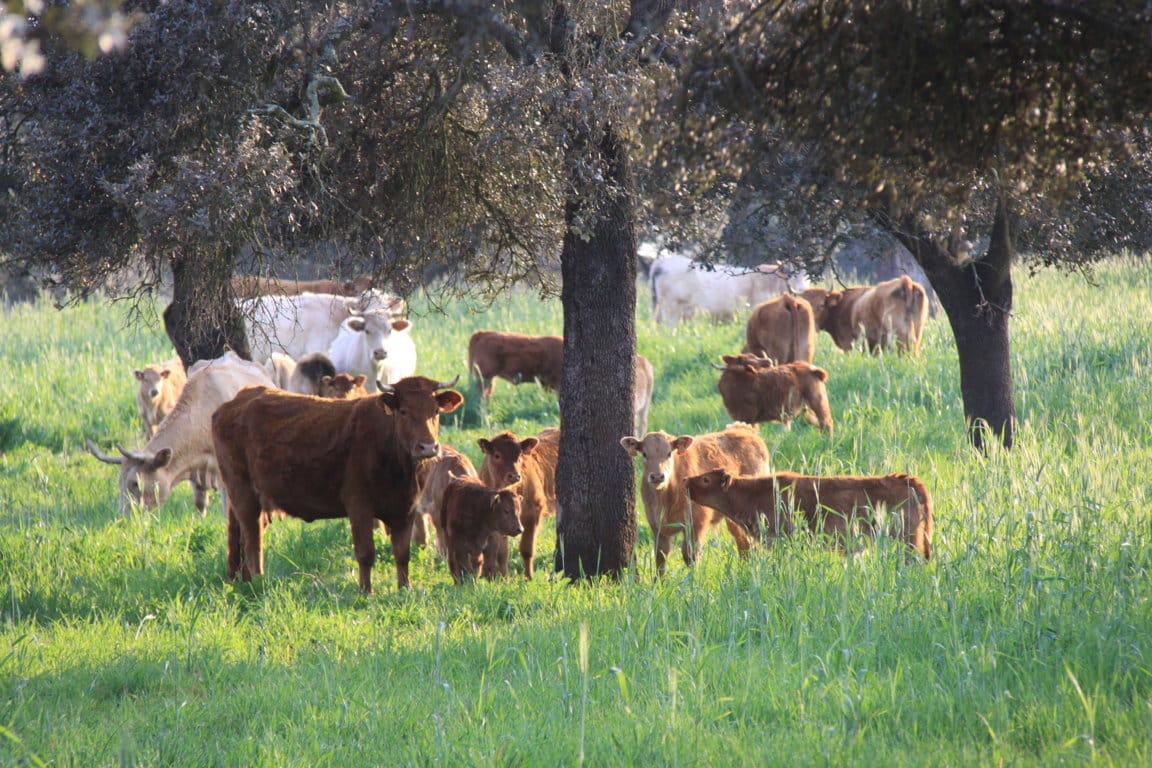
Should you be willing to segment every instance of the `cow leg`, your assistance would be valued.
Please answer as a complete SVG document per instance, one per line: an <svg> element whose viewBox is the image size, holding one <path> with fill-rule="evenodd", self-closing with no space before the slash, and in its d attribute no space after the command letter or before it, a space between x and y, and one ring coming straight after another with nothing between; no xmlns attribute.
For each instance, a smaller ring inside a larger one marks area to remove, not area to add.
<svg viewBox="0 0 1152 768"><path fill-rule="evenodd" d="M194 504L196 508L202 516L206 514L206 510L209 502L209 497L210 489L201 482L198 481L193 483L194 491Z"/></svg>
<svg viewBox="0 0 1152 768"><path fill-rule="evenodd" d="M509 545L507 537L501 534L492 534L486 543L483 552L483 566L481 574L484 579L492 580L499 576L507 577L508 571Z"/></svg>
<svg viewBox="0 0 1152 768"><path fill-rule="evenodd" d="M263 573L263 535L266 515L262 509L260 500L249 485L243 485L229 496L227 507L229 511L229 563L230 577L235 575L233 564L238 564L241 577L244 581L251 581L254 576Z"/></svg>
<svg viewBox="0 0 1152 768"><path fill-rule="evenodd" d="M525 578L531 580L534 573L535 538L539 522L539 516L529 517L525 516L522 520L523 530L521 534L519 547L524 567Z"/></svg>
<svg viewBox="0 0 1152 768"><path fill-rule="evenodd" d="M666 570L667 559L672 547L672 531L665 529L661 529L657 536L656 557L656 567L658 576L663 577Z"/></svg>
<svg viewBox="0 0 1152 768"><path fill-rule="evenodd" d="M401 589L410 587L409 570L412 527L411 520L391 528L391 540L397 573L397 586ZM367 583L368 587L367 592L371 593L371 588L366 579L363 562L361 564L361 580L362 590Z"/></svg>
<svg viewBox="0 0 1152 768"><path fill-rule="evenodd" d="M230 504L226 507L227 533L227 578L232 581L241 569L243 557L242 550L242 535L240 526Z"/></svg>
<svg viewBox="0 0 1152 768"><path fill-rule="evenodd" d="M423 513L416 512L414 516L412 535L411 542L419 547L423 547L427 546L428 532L428 527L427 518Z"/></svg>
<svg viewBox="0 0 1152 768"><path fill-rule="evenodd" d="M355 558L359 567L359 586L361 591L366 594L372 594L371 573L376 558L374 532L376 521L375 517L355 514L350 514L349 518L353 542ZM393 529L392 538L394 549L396 540L396 530ZM409 549L405 546L406 557ZM407 531L410 534L410 526Z"/></svg>
<svg viewBox="0 0 1152 768"><path fill-rule="evenodd" d="M750 554L750 549L752 541L750 537L742 526L728 519L725 519L726 526L734 540L738 549L739 556L743 559L748 559Z"/></svg>

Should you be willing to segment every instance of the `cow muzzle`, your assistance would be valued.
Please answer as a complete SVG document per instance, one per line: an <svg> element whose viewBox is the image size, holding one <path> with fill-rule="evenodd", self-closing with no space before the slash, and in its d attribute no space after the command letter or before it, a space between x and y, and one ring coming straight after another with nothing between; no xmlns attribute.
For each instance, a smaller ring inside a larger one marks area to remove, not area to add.
<svg viewBox="0 0 1152 768"><path fill-rule="evenodd" d="M666 475L662 473L650 473L648 476L648 482L654 486L662 486L666 481Z"/></svg>
<svg viewBox="0 0 1152 768"><path fill-rule="evenodd" d="M414 459L423 459L437 457L441 449L437 441L432 443L418 443L412 449L411 454Z"/></svg>
<svg viewBox="0 0 1152 768"><path fill-rule="evenodd" d="M388 355L387 350L383 349L377 349L372 352L374 360L380 361L386 359Z"/></svg>
<svg viewBox="0 0 1152 768"><path fill-rule="evenodd" d="M522 478L521 473L513 471L506 474L506 482L509 484L514 484L519 482Z"/></svg>

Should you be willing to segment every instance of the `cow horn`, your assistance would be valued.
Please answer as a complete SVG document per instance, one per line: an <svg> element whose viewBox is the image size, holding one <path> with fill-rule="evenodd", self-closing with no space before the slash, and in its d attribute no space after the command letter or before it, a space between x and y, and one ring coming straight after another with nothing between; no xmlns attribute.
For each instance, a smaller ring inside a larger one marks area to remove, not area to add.
<svg viewBox="0 0 1152 768"><path fill-rule="evenodd" d="M147 463L151 461L152 457L140 452L132 452L127 450L120 444L116 444L116 448L122 455L126 459L143 463Z"/></svg>
<svg viewBox="0 0 1152 768"><path fill-rule="evenodd" d="M86 439L85 442L87 449L94 457L101 461L106 463L119 465L123 464L124 458L110 456L102 453L99 449L90 439Z"/></svg>
<svg viewBox="0 0 1152 768"><path fill-rule="evenodd" d="M727 366L725 365L716 364L715 362L711 362L710 365L714 368L718 370L727 370Z"/></svg>
<svg viewBox="0 0 1152 768"><path fill-rule="evenodd" d="M395 393L395 389L391 385L385 384L379 380L377 380L376 383L378 390L382 393Z"/></svg>
<svg viewBox="0 0 1152 768"><path fill-rule="evenodd" d="M462 375L457 374L455 378L450 382L438 382L436 389L450 389L455 387L459 381Z"/></svg>

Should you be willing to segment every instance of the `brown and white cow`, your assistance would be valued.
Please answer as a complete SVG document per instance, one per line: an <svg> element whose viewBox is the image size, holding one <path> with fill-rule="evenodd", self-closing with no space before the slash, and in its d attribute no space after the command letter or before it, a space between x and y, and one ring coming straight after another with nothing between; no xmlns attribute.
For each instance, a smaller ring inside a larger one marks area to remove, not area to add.
<svg viewBox="0 0 1152 768"><path fill-rule="evenodd" d="M443 523L446 535L449 569L457 585L482 570L490 573L501 570L507 572L507 545L503 550L504 563L486 563L492 549L490 542L494 537L516 536L522 533L520 496L510 489L494 490L475 479L453 477L449 481L443 495L442 506L439 516Z"/></svg>
<svg viewBox="0 0 1152 768"><path fill-rule="evenodd" d="M173 409L187 381L184 366L178 357L162 364L151 364L133 371L133 375L138 383L136 398L138 409L143 425L144 434L146 438L152 437L163 420Z"/></svg>
<svg viewBox="0 0 1152 768"><path fill-rule="evenodd" d="M372 593L371 574L376 555L373 533L377 519L389 528L399 587L408 587L413 504L417 493L417 475L420 463L439 455L439 415L459 408L464 397L445 383L413 376L396 383L375 396L342 401L294 395L263 387L246 388L212 417L212 433L221 477L228 491L228 578L240 575L247 582L264 571L264 531L273 510L304 520L349 518L362 592Z"/></svg>
<svg viewBox="0 0 1152 768"><path fill-rule="evenodd" d="M517 333L482 330L474 332L469 340L468 357L469 372L479 379L483 400L491 399L495 378L505 379L516 385L526 382L536 381L546 389L559 390L563 358L563 339L559 336L534 336Z"/></svg>
<svg viewBox="0 0 1152 768"><path fill-rule="evenodd" d="M219 406L233 398L242 387L256 385L273 385L264 368L229 351L219 358L198 362L191 367L186 385L172 412L142 449L131 451L117 445L120 456L109 456L102 453L91 440L86 440L87 449L99 460L120 466L119 484L121 509L132 503L141 503L150 509L162 505L167 499L173 487L184 481L192 482L196 507L202 514L207 507L209 491L216 487L217 470L210 428L212 415Z"/></svg>
<svg viewBox="0 0 1152 768"><path fill-rule="evenodd" d="M693 502L688 498L683 485L684 478L714 468L725 468L748 474L761 474L769 471L769 451L753 426L738 423L730 425L720 432L696 436L672 436L664 432L650 432L642 438L631 436L621 438L620 443L633 457L640 455L644 460L641 493L646 515L656 543L656 565L659 576L664 574L673 536L683 533L681 551L685 563L690 566L696 561L709 530L720 523L720 518L709 509ZM745 553L752 543L740 526L729 523L728 528L740 552Z"/></svg>
<svg viewBox="0 0 1152 768"><path fill-rule="evenodd" d="M810 363L813 359L816 342L816 328L812 306L802 297L786 294L761 303L752 310L746 325L746 342L742 352L769 357L778 364L800 361Z"/></svg>
<svg viewBox="0 0 1152 768"><path fill-rule="evenodd" d="M320 381L317 395L324 398L341 399L350 399L369 396L366 386L366 376L362 375L355 376L345 373L340 373L329 376L323 376Z"/></svg>
<svg viewBox="0 0 1152 768"><path fill-rule="evenodd" d="M559 452L560 430L554 427L542 430L536 437L519 438L512 432L503 432L490 439L479 438L478 445L485 454L480 470L480 478L490 488L515 490L521 495L521 519L524 529L520 539L520 551L524 565L525 578L531 579L534 573L534 559L536 536L543 517L557 514L555 475Z"/></svg>
<svg viewBox="0 0 1152 768"><path fill-rule="evenodd" d="M723 372L718 382L718 388L729 416L734 420L755 424L766 422L781 422L789 430L793 418L803 412L810 422L830 432L834 429L825 383L829 374L823 369L800 361L772 367L769 360L748 355L723 355L724 366L712 365Z"/></svg>
<svg viewBox="0 0 1152 768"><path fill-rule="evenodd" d="M264 276L238 275L232 278L233 295L238 299L244 299L267 295L277 295L286 296L304 293L316 293L349 296L359 296L372 288L372 278L362 275L346 281L329 279L307 280L284 279Z"/></svg>
<svg viewBox="0 0 1152 768"><path fill-rule="evenodd" d="M839 547L846 547L849 540L859 534L873 539L878 526L876 511L885 507L888 521L887 530L892 537L902 541L926 559L930 558L934 524L931 498L921 479L907 474L892 474L884 476L810 476L787 472L755 477L736 476L722 469L690 477L685 484L693 501L710 507L742 527L757 541L763 536L769 542L779 535L790 535L798 528L830 536Z"/></svg>

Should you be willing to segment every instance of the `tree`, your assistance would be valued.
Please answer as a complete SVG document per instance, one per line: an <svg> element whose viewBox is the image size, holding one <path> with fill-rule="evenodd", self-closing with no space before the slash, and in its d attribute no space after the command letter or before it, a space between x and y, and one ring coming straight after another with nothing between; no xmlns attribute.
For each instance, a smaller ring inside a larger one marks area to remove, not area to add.
<svg viewBox="0 0 1152 768"><path fill-rule="evenodd" d="M1147 45L1152 16L1150 8L1120 1L1087 5L1047 0L932 0L914 3L869 3L857 0L819 3L787 2L746 4L733 23L703 31L695 57L685 65L676 104L680 122L664 149L681 157L698 190L732 179L722 169L740 168L780 174L788 189L765 207L834 219L863 211L907 247L925 270L947 313L957 343L965 414L975 446L985 445L985 427L1005 446L1012 446L1015 415L1009 354L1009 326L1017 222L1053 220L1058 210L1096 208L1090 190L1102 180L1123 177L1125 186L1147 188L1147 139L1152 108L1152 46ZM1041 226L1032 227L1030 243L1042 261L1073 266L1089 262L1114 243L1105 238L1079 238L1083 249L1070 249L1071 237L1044 238ZM972 257L960 243L988 226L988 252ZM1149 224L1129 214L1127 224L1146 232Z"/></svg>

